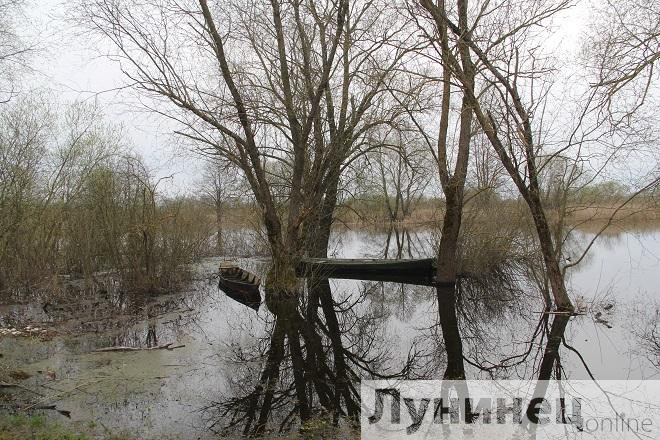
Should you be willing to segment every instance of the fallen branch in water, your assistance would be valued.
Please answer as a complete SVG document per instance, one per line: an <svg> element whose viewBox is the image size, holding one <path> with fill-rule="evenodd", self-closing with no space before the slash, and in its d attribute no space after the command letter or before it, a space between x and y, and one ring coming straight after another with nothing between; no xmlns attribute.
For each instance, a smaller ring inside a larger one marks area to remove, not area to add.
<svg viewBox="0 0 660 440"><path fill-rule="evenodd" d="M3 388L16 388L36 394L40 396L44 395L40 393L31 389L25 387L19 384L0 382L0 389Z"/></svg>
<svg viewBox="0 0 660 440"><path fill-rule="evenodd" d="M71 418L71 411L58 409L56 405L35 405L37 406L32 406L28 408L31 410L51 410L55 411L64 416L68 418ZM12 408L21 409L17 406L11 405L8 407Z"/></svg>
<svg viewBox="0 0 660 440"><path fill-rule="evenodd" d="M162 350L160 349L172 350L185 347L185 345L180 345L172 346L173 343L169 343L161 345L154 347L143 347L145 348L137 347L118 346L102 348L91 351L93 352L128 352L132 351L155 350Z"/></svg>
<svg viewBox="0 0 660 440"><path fill-rule="evenodd" d="M41 406L36 406L31 409L38 410L53 410L66 417L70 419L71 417L71 412L67 410L62 410L58 409L55 405L39 405Z"/></svg>
<svg viewBox="0 0 660 440"><path fill-rule="evenodd" d="M31 409L34 409L39 406L50 400L52 400L56 398L60 398L72 392L87 386L99 383L108 379L106 378L97 380L91 381L80 384L68 390L62 391L50 396L46 396L34 403L22 409L22 411L27 411Z"/></svg>

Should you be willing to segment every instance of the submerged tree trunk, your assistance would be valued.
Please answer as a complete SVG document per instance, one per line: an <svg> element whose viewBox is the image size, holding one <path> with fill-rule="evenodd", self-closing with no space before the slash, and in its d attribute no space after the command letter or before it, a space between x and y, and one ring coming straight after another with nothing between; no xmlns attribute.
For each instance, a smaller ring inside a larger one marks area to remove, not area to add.
<svg viewBox="0 0 660 440"><path fill-rule="evenodd" d="M444 375L444 379L465 379L462 344L456 312L456 292L457 258L458 236L460 229L462 207L456 205L454 201L447 202L447 208L445 213L441 239L438 252L438 263L436 279L437 284L436 288L439 312L440 323L447 356L447 368Z"/></svg>
<svg viewBox="0 0 660 440"><path fill-rule="evenodd" d="M464 201L464 190L467 174L470 146L472 135L472 109L466 97L462 97L459 134L455 164L452 174L449 168L448 128L450 116L451 92L451 81L453 74L449 67L447 60L451 57L447 26L440 27L442 53L444 62L443 71L443 95L438 142L438 163L440 179L446 202L442 231L438 252L438 264L436 278L440 322L447 356L447 368L444 375L445 379L465 379L465 369L463 359L463 350L456 312L456 283L458 268L458 245ZM462 36L457 43L465 73L469 82L474 82L474 73L469 64L469 51ZM467 1L458 1L460 25L467 29Z"/></svg>

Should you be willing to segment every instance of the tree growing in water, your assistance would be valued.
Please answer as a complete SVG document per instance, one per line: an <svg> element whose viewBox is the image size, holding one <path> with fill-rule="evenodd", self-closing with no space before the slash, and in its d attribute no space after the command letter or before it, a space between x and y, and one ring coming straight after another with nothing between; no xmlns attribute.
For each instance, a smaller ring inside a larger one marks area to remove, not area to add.
<svg viewBox="0 0 660 440"><path fill-rule="evenodd" d="M539 134L533 124L532 116L540 104L533 95L529 103L525 103L521 89L525 77L532 81L538 68L535 64L535 58L531 56L524 60L520 58L520 49L525 45L524 36L527 29L568 7L568 2L541 4L515 15L506 10L507 4L498 9L496 16L508 20L515 17L516 25L509 24L503 29L511 29L495 40L495 44L485 44L475 37L488 30L488 25L474 26L469 23L479 23L486 11L478 8L475 16L469 16L473 12L466 1L458 1L456 10L425 0L420 0L420 5L427 11L438 34L451 33L462 43L458 53L447 51L443 62L460 83L465 104L474 114L476 120L498 155L504 167L530 210L541 248L547 274L556 307L561 310L572 311L573 307L567 292L560 264L557 248L560 244L554 243L546 212L541 199L539 175L543 163L539 159ZM488 84L488 93L481 93L476 87L478 83ZM506 44L519 36L521 40Z"/></svg>
<svg viewBox="0 0 660 440"><path fill-rule="evenodd" d="M155 106L167 102L179 112L157 111L182 123L178 133L196 144L204 153L218 155L241 169L260 209L273 263L266 278L266 305L276 316L271 355L259 385L264 391L261 417L267 420L271 405L272 384L277 382L282 348L286 339L293 363L299 414L302 420L309 418L311 402L306 387L312 382L321 396L327 395L315 374L317 364L324 363L316 342L321 308L326 321L334 319L328 312L333 301L327 289L311 289L306 305L294 269L301 255L325 256L343 171L370 146L365 140L377 126L392 124L405 112L397 102L413 99L416 84L393 74L410 50L390 42L406 40L411 34L393 16L385 2L350 2L346 0L321 2L278 1L232 4L200 2L149 2L138 4L116 0L93 0L80 2L81 19L94 30L113 42L134 86L157 100ZM337 409L337 404L321 397L322 404ZM402 95L398 101L391 98L392 92ZM305 321L312 322L311 332Z"/></svg>

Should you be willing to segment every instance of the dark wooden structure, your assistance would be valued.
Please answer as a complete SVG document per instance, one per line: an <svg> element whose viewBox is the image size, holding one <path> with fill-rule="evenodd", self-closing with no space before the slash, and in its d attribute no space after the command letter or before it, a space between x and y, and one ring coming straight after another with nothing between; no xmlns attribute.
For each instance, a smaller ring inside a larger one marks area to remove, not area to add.
<svg viewBox="0 0 660 440"><path fill-rule="evenodd" d="M309 277L362 280L400 283L433 286L436 268L436 258L416 259L384 260L380 259L331 259L303 258L296 269L296 276L301 277Z"/></svg>
<svg viewBox="0 0 660 440"><path fill-rule="evenodd" d="M225 292L227 296L257 311L261 303L261 297L259 291L260 282L259 278L255 275L232 264L222 263L219 268L218 279L219 288Z"/></svg>
<svg viewBox="0 0 660 440"><path fill-rule="evenodd" d="M436 258L416 259L384 260L380 259L337 259L303 258L296 268L296 276L303 278L309 277L377 281L430 286L435 286L434 278L436 270ZM261 297L259 291L260 281L257 276L231 263L222 263L219 268L218 280L219 286L229 297L241 303L258 311L261 303Z"/></svg>

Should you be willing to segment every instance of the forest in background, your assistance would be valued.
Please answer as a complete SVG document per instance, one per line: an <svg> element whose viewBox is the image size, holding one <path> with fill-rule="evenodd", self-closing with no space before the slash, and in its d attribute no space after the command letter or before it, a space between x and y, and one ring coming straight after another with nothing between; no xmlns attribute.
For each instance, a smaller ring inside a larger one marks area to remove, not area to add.
<svg viewBox="0 0 660 440"><path fill-rule="evenodd" d="M28 3L18 0L0 1L0 291L20 301L38 288L53 292L74 277L93 284L106 274L115 275L124 292L158 294L176 289L192 263L210 254L268 256L263 281L266 332L252 376L237 378L238 394L217 405L232 427L254 437L279 427L304 426L322 409L334 423L359 420L360 399L356 383L380 373L368 362L369 348L353 341L344 318L348 312L355 322L367 322L335 295L327 278L295 276L301 259L331 257L333 231L340 227L433 227L433 252L437 262L431 285L437 322L429 339L437 346L442 379L466 380L465 327L477 323L460 306L468 288L475 289L475 304L510 279L529 278L530 292L543 308L533 338L548 336L534 377L541 380L562 376L559 352L568 322L580 312L579 298L568 288L568 274L583 262L599 237L619 227L656 227L658 184L657 62L660 58L660 6L657 0L586 2L563 0L487 1L373 0L278 0L245 2L194 0L83 0L67 3L67 22L121 68L125 86L147 110L175 125L171 138L208 162L191 192L177 195L166 189L171 179L149 169L119 128L105 120L100 104L57 102L25 87L20 76L39 60L38 44L22 39L17 26ZM575 47L563 47L562 36L576 38L571 14L578 6L590 12ZM389 377L410 378L415 353L410 352L401 371ZM255 232L253 242L231 233L238 228ZM359 335L370 345L368 326ZM523 290L508 289L513 297Z"/></svg>

